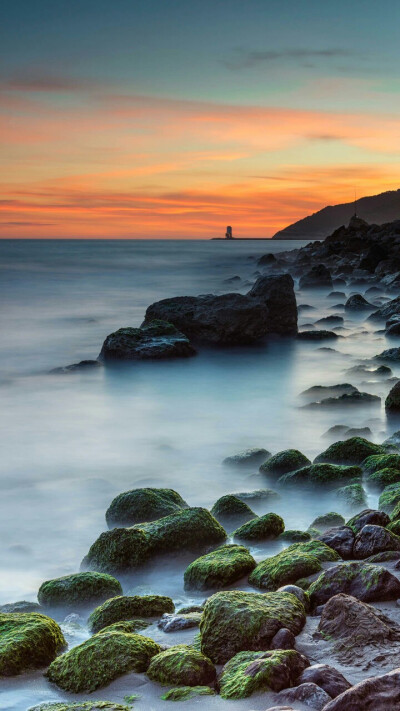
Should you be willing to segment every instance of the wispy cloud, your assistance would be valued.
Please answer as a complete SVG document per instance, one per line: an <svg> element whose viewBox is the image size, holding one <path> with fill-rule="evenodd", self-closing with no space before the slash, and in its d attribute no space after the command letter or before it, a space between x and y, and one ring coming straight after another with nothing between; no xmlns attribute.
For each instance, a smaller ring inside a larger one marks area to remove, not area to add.
<svg viewBox="0 0 400 711"><path fill-rule="evenodd" d="M0 78L0 89L4 91L27 92L47 92L52 93L75 92L85 92L90 90L99 89L102 85L98 82L91 79L81 78L61 74L57 74L46 71L25 69L25 71L16 73L11 76Z"/></svg>
<svg viewBox="0 0 400 711"><path fill-rule="evenodd" d="M341 48L311 49L301 48L297 48L282 50L250 50L243 48L235 48L232 53L232 58L221 60L225 67L233 71L251 68L261 65L270 65L286 63L293 63L304 68L312 69L318 66L325 61L347 60L356 57L360 59L361 55L353 51Z"/></svg>

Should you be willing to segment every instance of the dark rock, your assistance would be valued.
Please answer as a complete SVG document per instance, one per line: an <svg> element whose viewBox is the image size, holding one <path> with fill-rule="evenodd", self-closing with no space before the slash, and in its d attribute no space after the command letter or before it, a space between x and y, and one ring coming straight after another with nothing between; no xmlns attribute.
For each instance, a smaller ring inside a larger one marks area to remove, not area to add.
<svg viewBox="0 0 400 711"><path fill-rule="evenodd" d="M360 264L360 268L368 271L372 273L375 272L376 268L381 261L387 259L388 255L387 250L379 244L374 243L369 249L365 256L361 259Z"/></svg>
<svg viewBox="0 0 400 711"><path fill-rule="evenodd" d="M381 676L375 677L371 677L362 681L341 694L325 706L324 711L400 711L400 668Z"/></svg>
<svg viewBox="0 0 400 711"><path fill-rule="evenodd" d="M67 366L54 368L50 372L50 374L66 374L74 372L91 370L102 366L102 363L98 360L83 360L78 363L72 364Z"/></svg>
<svg viewBox="0 0 400 711"><path fill-rule="evenodd" d="M399 321L395 323L386 328L386 335L389 336L400 336L400 321Z"/></svg>
<svg viewBox="0 0 400 711"><path fill-rule="evenodd" d="M323 407L350 406L380 405L381 401L381 397L364 392L360 392L357 390L352 391L354 392L344 394L337 397L331 397L323 399L317 402L313 402L303 406L303 408L312 409Z"/></svg>
<svg viewBox="0 0 400 711"><path fill-rule="evenodd" d="M363 527L358 533L354 541L353 552L355 558L360 559L364 559L372 555L386 551L400 550L400 537L395 535L385 528L381 526L368 524Z"/></svg>
<svg viewBox="0 0 400 711"><path fill-rule="evenodd" d="M385 409L388 414L400 414L400 380L393 387L390 391L385 401Z"/></svg>
<svg viewBox="0 0 400 711"><path fill-rule="evenodd" d="M293 633L289 630L285 628L281 628L274 636L272 640L270 645L271 649L281 649L286 650L291 649L295 649L295 637Z"/></svg>
<svg viewBox="0 0 400 711"><path fill-rule="evenodd" d="M345 304L345 308L348 310L353 310L360 311L372 309L376 307L367 301L361 294L354 294L348 298Z"/></svg>
<svg viewBox="0 0 400 711"><path fill-rule="evenodd" d="M294 471L311 464L310 460L301 452L295 449L288 449L277 453L266 460L259 468L260 472L270 475L274 475L278 476L289 472Z"/></svg>
<svg viewBox="0 0 400 711"><path fill-rule="evenodd" d="M344 321L343 317L338 315L331 315L320 319L316 321L316 325L326 326L330 325L334 327L338 325L343 325Z"/></svg>
<svg viewBox="0 0 400 711"><path fill-rule="evenodd" d="M391 362L399 362L400 360L400 347L396 347L394 348L386 349L381 353L375 356L376 361L377 360Z"/></svg>
<svg viewBox="0 0 400 711"><path fill-rule="evenodd" d="M41 612L43 608L39 604L35 602L23 601L19 601L12 603L4 604L0 606L0 613L20 613Z"/></svg>
<svg viewBox="0 0 400 711"><path fill-rule="evenodd" d="M319 400L324 397L337 397L343 394L350 394L357 391L357 388L352 385L348 383L339 384L327 386L317 385L310 387L300 393L300 396L309 399L317 399Z"/></svg>
<svg viewBox="0 0 400 711"><path fill-rule="evenodd" d="M245 468L246 467L258 466L267 460L271 454L266 449L260 448L251 448L243 451L237 454L228 457L223 460L223 464Z"/></svg>
<svg viewBox="0 0 400 711"><path fill-rule="evenodd" d="M327 330L309 330L305 331L302 331L297 334L297 338L300 340L319 341L324 340L328 340L337 339L338 335L335 332Z"/></svg>
<svg viewBox="0 0 400 711"><path fill-rule="evenodd" d="M322 572L320 576L312 583L308 591L311 598L311 602L314 607L325 603L332 597L340 593L351 595L363 601L368 602L397 599L400 595L400 581L392 574L382 567L363 562L351 562L336 565Z"/></svg>
<svg viewBox="0 0 400 711"><path fill-rule="evenodd" d="M120 494L114 498L106 512L106 520L110 529L116 526L131 526L143 522L153 521L186 508L189 508L187 504L178 493L171 489L153 488L138 488Z"/></svg>
<svg viewBox="0 0 400 711"><path fill-rule="evenodd" d="M334 550L344 559L348 559L352 557L354 540L355 540L355 536L354 531L349 527L343 526L327 529L322 535L318 536L318 540L320 540Z"/></svg>
<svg viewBox="0 0 400 711"><path fill-rule="evenodd" d="M284 585L278 589L278 592L284 592L289 593L295 595L304 606L306 610L309 605L309 601L308 596L303 589L296 585L288 584L289 585Z"/></svg>
<svg viewBox="0 0 400 711"><path fill-rule="evenodd" d="M216 501L211 510L211 514L220 522L231 528L235 528L250 520L257 518L257 516L248 505L237 497L231 494L228 494L221 497Z"/></svg>
<svg viewBox="0 0 400 711"><path fill-rule="evenodd" d="M331 698L321 687L313 683L309 682L280 692L278 697L290 703L294 703L298 702L317 711L322 711Z"/></svg>
<svg viewBox="0 0 400 711"><path fill-rule="evenodd" d="M305 683L312 682L322 688L331 698L335 698L352 686L338 670L326 664L315 664L304 670L298 681L301 683Z"/></svg>
<svg viewBox="0 0 400 711"><path fill-rule="evenodd" d="M195 613L181 614L172 614L164 613L159 621L157 626L166 633L180 631L193 628L199 626L201 619L202 613L193 612Z"/></svg>
<svg viewBox="0 0 400 711"><path fill-rule="evenodd" d="M335 442L331 445L323 452L315 458L314 462L317 463L321 462L343 464L361 464L368 456L380 454L385 454L384 448L365 439L360 437L353 437L347 440Z"/></svg>
<svg viewBox="0 0 400 711"><path fill-rule="evenodd" d="M187 357L195 355L196 352L186 336L170 323L161 320L151 319L140 328L126 327L108 335L103 344L99 357L103 362L114 361L122 361Z"/></svg>
<svg viewBox="0 0 400 711"><path fill-rule="evenodd" d="M261 266L274 264L277 260L274 254L270 253L263 255L257 260L257 264Z"/></svg>
<svg viewBox="0 0 400 711"><path fill-rule="evenodd" d="M336 298L334 299L342 298L346 298L346 296L345 292L337 291L333 291L328 294L327 298Z"/></svg>
<svg viewBox="0 0 400 711"><path fill-rule="evenodd" d="M312 267L308 272L303 275L300 279L299 285L301 289L316 288L324 287L332 289L332 280L330 272L324 264L319 264Z"/></svg>
<svg viewBox="0 0 400 711"><path fill-rule="evenodd" d="M367 509L352 517L347 523L347 526L351 527L356 534L361 531L364 526L369 525L374 525L383 527L387 526L390 522L390 517L383 511Z"/></svg>

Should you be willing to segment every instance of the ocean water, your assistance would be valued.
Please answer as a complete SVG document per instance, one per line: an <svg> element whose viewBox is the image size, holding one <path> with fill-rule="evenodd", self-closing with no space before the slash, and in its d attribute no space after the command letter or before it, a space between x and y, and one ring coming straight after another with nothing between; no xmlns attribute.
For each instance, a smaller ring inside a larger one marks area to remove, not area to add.
<svg viewBox="0 0 400 711"><path fill-rule="evenodd" d="M377 324L365 321L366 314L345 315L344 328L337 329L340 340L326 344L276 338L256 346L225 349L202 349L195 358L177 361L133 363L117 368L99 368L92 372L50 375L50 369L98 356L104 338L119 327L140 325L147 306L156 300L175 295L248 290L256 278L258 256L301 246L299 242L137 241L0 241L0 281L1 299L0 382L2 406L0 410L1 459L0 464L0 604L22 599L34 601L41 581L77 571L90 545L106 527L104 513L115 494L138 486L165 486L177 489L190 504L209 507L223 494L272 486L258 471L231 470L222 465L223 458L249 447L262 446L274 453L288 447L298 448L312 459L330 443L321 435L334 424L371 428L373 440L380 442L391 432L382 406L320 411L303 410L299 393L312 385L351 382L361 389L385 397L390 387L389 382L346 375L346 369L389 347ZM124 590L170 594L178 604L194 599L184 592L182 575L188 559L167 560L124 581ZM333 509L351 515L334 496L298 492L285 495L272 509L283 516L287 528L307 528L316 515ZM3 686L5 708L24 710L35 702L65 697L38 674L20 676ZM297 293L298 302L314 307L300 314L300 326L336 312L331 306L342 299L328 299L326 291ZM123 698L117 682L94 698ZM258 559L277 549L274 543L251 549ZM85 625L71 642L76 643L86 636ZM224 280L240 275L239 287ZM257 514L272 508L263 504L254 507ZM369 504L377 505L376 495L369 491ZM336 350L320 350L325 344ZM346 295L356 290L347 286Z"/></svg>

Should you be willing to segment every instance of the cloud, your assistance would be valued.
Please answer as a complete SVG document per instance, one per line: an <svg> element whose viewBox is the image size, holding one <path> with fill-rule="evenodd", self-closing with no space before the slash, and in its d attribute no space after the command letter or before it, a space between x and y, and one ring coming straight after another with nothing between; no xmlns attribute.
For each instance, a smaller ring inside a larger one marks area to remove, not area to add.
<svg viewBox="0 0 400 711"><path fill-rule="evenodd" d="M279 63L293 63L304 68L313 69L320 65L321 61L334 61L356 57L360 58L361 55L350 50L339 48L315 49L296 48L284 50L247 50L243 48L236 48L231 59L221 60L225 67L233 71L251 68L261 65L271 65Z"/></svg>
<svg viewBox="0 0 400 711"><path fill-rule="evenodd" d="M26 71L15 74L10 77L0 79L0 89L4 91L21 92L47 92L52 93L75 92L84 92L91 90L98 89L101 85L93 80L49 73L38 70L26 70Z"/></svg>

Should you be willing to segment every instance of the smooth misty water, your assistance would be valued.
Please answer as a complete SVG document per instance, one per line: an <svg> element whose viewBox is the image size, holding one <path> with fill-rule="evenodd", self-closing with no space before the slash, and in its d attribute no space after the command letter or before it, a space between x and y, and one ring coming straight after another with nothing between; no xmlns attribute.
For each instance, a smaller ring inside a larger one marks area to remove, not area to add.
<svg viewBox="0 0 400 711"><path fill-rule="evenodd" d="M332 424L369 425L377 442L388 435L383 407L359 408L344 412L299 410L298 393L312 385L362 381L344 373L345 369L385 349L385 339L363 315L346 316L345 329L336 330L347 338L328 344L340 352L318 350L323 345L279 339L250 348L202 350L196 358L181 361L136 363L123 367L57 376L48 374L49 369L97 356L106 335L122 326L141 324L146 307L155 300L174 295L233 291L224 280L238 274L242 279L240 291L247 291L257 268L255 259L263 253L298 247L303 243L136 241L4 241L0 243L1 272L0 357L2 405L1 409L0 604L20 599L34 600L41 581L79 570L81 559L105 525L104 513L115 494L139 486L166 486L176 488L190 504L210 507L221 494L270 486L256 470L248 472L227 469L220 464L224 457L248 447L263 446L273 452L296 446L311 458L330 443L320 437ZM177 603L194 599L184 594L182 574L188 559L175 559L149 569L124 581L125 591L169 593ZM284 517L287 528L307 528L316 515L333 509L348 514L333 497L300 493L285 495L273 509ZM5 708L24 710L35 702L65 697L37 673L16 678L3 686ZM300 325L334 313L326 292L298 294L298 302L316 306L300 315ZM120 699L125 682L116 682L110 687L94 697ZM360 386L362 390L385 396L391 385L380 381ZM251 549L258 559L277 548L271 544ZM75 644L87 634L84 628L69 638ZM174 639L154 630L168 644ZM255 512L264 513L271 508L260 505ZM376 505L376 497L371 495L369 503Z"/></svg>

